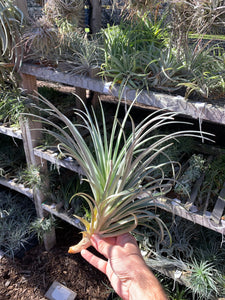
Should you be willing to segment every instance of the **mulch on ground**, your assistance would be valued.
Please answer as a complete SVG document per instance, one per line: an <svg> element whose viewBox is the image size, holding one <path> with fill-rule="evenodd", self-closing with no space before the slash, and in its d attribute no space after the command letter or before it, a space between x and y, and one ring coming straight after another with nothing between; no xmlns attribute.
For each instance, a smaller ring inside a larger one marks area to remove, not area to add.
<svg viewBox="0 0 225 300"><path fill-rule="evenodd" d="M110 292L110 285L106 276L102 273L93 267L82 258L80 254L72 255L67 253L69 245L76 243L81 237L80 233L74 228L70 228L66 223L63 229L57 231L57 245L51 251L47 252L42 245L38 245L26 252L22 258L16 258L13 260L5 256L0 261L0 300L14 299L23 300L42 300L46 299L44 296L51 284L56 280L77 293L77 300L106 300Z"/></svg>

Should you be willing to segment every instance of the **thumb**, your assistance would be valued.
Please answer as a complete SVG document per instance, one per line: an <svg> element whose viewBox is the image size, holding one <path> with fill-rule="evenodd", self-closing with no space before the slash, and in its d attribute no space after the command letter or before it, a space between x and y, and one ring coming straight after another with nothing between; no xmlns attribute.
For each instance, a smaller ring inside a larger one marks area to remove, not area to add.
<svg viewBox="0 0 225 300"><path fill-rule="evenodd" d="M96 249L96 250L107 258L109 258L111 249L112 249L112 244L111 244L107 241L103 239L98 235L97 234L93 234L91 237L91 240L92 244Z"/></svg>

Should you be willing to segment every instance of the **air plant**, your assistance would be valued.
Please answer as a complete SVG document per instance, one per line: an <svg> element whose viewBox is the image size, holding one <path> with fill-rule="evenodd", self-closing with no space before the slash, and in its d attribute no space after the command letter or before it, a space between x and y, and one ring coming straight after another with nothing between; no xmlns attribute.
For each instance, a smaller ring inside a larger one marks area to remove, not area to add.
<svg viewBox="0 0 225 300"><path fill-rule="evenodd" d="M20 37L21 33L21 29L23 21L23 13L15 6L11 0L7 0L3 1L1 0L0 3L0 12L1 16L0 21L0 40L1 56L4 57L8 58L10 60L15 59L15 63L20 62L22 57L22 49L17 45L18 41L17 39Z"/></svg>
<svg viewBox="0 0 225 300"><path fill-rule="evenodd" d="M202 261L198 262L194 259L190 266L189 266L191 270L190 277L190 287L193 293L198 295L198 299L217 299L216 294L218 297L218 288L219 276L217 275L217 271L212 263L208 261Z"/></svg>
<svg viewBox="0 0 225 300"><path fill-rule="evenodd" d="M8 87L3 87L1 91L0 98L0 119L3 123L7 123L11 125L15 125L15 126L19 127L19 124L20 114L26 110L25 98L21 95L21 91L16 88L12 88L9 84Z"/></svg>
<svg viewBox="0 0 225 300"><path fill-rule="evenodd" d="M189 165L188 167L182 175L175 186L174 191L179 194L188 197L191 191L191 188L193 184L196 180L200 178L200 177L203 173L205 171L206 167L205 165L206 161L203 156L204 155L198 154L199 155L193 154L189 161Z"/></svg>
<svg viewBox="0 0 225 300"><path fill-rule="evenodd" d="M26 59L42 59L40 60L48 59L55 60L59 54L60 48L60 38L59 33L56 27L48 20L46 16L42 16L42 17L31 24L24 32L22 38L21 43L24 47L26 52Z"/></svg>
<svg viewBox="0 0 225 300"><path fill-rule="evenodd" d="M122 87L125 84L135 89L144 87L147 83L147 78L152 75L150 64L159 59L161 50L165 43L165 36L162 30L162 23L154 24L147 18L143 17L138 19L131 23L121 23L120 25L109 27L103 30L104 42L105 60L102 66L102 70L100 74L107 78L112 78L113 83L120 83Z"/></svg>
<svg viewBox="0 0 225 300"><path fill-rule="evenodd" d="M66 72L71 74L75 74L90 75L93 69L99 69L103 61L103 51L101 48L101 41L97 36L87 37L87 35L79 32L75 31L64 35L64 47L59 59L63 61L59 65L59 69Z"/></svg>
<svg viewBox="0 0 225 300"><path fill-rule="evenodd" d="M35 165L31 165L24 169L18 172L18 182L23 184L27 187L32 188L38 188L43 187L43 184L44 180L43 175L40 171L40 167L34 166Z"/></svg>
<svg viewBox="0 0 225 300"><path fill-rule="evenodd" d="M44 11L48 19L55 21L55 20L60 19L60 20L64 19L68 20L71 24L75 24L77 27L80 22L83 16L82 14L84 6L84 1L82 0L66 0L68 1L60 0L48 0L45 5L44 7Z"/></svg>
<svg viewBox="0 0 225 300"><path fill-rule="evenodd" d="M84 110L75 109L75 113L83 123L74 124L46 99L41 98L38 100L43 102L47 105L47 109L40 108L40 111L47 112L59 120L59 122L52 122L44 117L33 115L35 117L51 126L54 130L46 128L45 131L52 135L59 141L58 148L66 155L70 156L75 159L82 168L88 182L92 191L92 195L78 192L76 196L81 196L86 200L90 207L91 215L91 221L89 222L82 217L76 216L86 227L86 231L83 232L83 237L79 244L69 248L69 253L76 253L91 245L90 238L94 232L106 237L117 236L133 230L139 224L149 223L152 220L156 220L162 230L164 224L151 209L155 208L155 199L160 195L167 193L172 188L171 179L174 180L175 174L172 160L167 163L171 165L171 178L166 178L162 170L160 177L155 178L151 175L158 169L160 170L162 166L154 163L157 156L173 144L173 140L181 136L198 136L198 132L191 130L174 132L168 135L160 135L152 137L151 133L162 126L177 123L174 119L176 113L168 112L154 113L149 115L136 126L129 116L133 105L130 105L121 122L118 121L118 115L121 101L119 101L112 123L111 132L107 132L107 126L103 107L100 102L101 118L101 123L103 127L103 134L100 128L94 110L90 113L84 104ZM93 143L93 150L91 151L79 130L84 128L88 131ZM124 135L126 124L128 120L132 122L132 132L127 136ZM152 140L155 141L149 146L144 148L144 144ZM145 176L152 177L152 181L144 182ZM64 124L64 126L56 125L58 124Z"/></svg>
<svg viewBox="0 0 225 300"><path fill-rule="evenodd" d="M30 200L25 197L18 194L13 194L10 192L0 192L0 245L0 249L4 251L8 256L14 257L20 251L25 248L30 242L33 236L29 230L30 224L34 218L35 214L35 209L34 204Z"/></svg>
<svg viewBox="0 0 225 300"><path fill-rule="evenodd" d="M56 221L51 215L50 217L42 218L36 218L35 221L34 219L30 225L30 230L31 232L36 234L39 241L41 244L43 241L44 235L50 232L51 232L52 228L55 228L56 226Z"/></svg>

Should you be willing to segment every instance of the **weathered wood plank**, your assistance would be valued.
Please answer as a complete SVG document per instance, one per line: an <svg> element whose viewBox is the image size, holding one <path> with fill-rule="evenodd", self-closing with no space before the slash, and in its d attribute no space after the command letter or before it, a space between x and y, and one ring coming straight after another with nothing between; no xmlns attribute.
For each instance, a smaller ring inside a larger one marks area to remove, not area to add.
<svg viewBox="0 0 225 300"><path fill-rule="evenodd" d="M3 178L0 178L0 185L2 185L6 187L22 194L26 196L31 199L33 199L33 193L32 189L26 188L21 184L18 184L12 181L9 181Z"/></svg>
<svg viewBox="0 0 225 300"><path fill-rule="evenodd" d="M225 109L222 105L221 107L207 103L201 102L201 103L188 100L181 96L175 96L149 91L142 91L139 93L135 90L125 88L121 97L129 101L136 99L137 103L143 104L149 106L160 108L172 111L192 117L192 118L206 120L221 124L225 124ZM119 98L119 87L115 85L112 87L110 82L105 82L99 79L76 75L72 75L65 73L63 73L51 68L42 67L25 64L22 67L22 72L24 73L33 75L40 79L61 83L86 89L98 92L102 94L111 95Z"/></svg>
<svg viewBox="0 0 225 300"><path fill-rule="evenodd" d="M197 180L196 181L193 186L190 196L190 199L185 203L185 207L186 209L190 209L190 208L194 203L197 198L197 196L203 181L205 176L203 173L202 176Z"/></svg>
<svg viewBox="0 0 225 300"><path fill-rule="evenodd" d="M34 154L39 157L52 163L58 166L61 166L68 169L73 171L79 174L85 175L82 169L78 164L76 161L67 160L59 159L55 156L51 154L47 151L44 151L40 149L34 149Z"/></svg>
<svg viewBox="0 0 225 300"><path fill-rule="evenodd" d="M74 217L70 217L65 213L59 212L54 208L56 207L45 204L42 204L43 209L52 214L56 216L70 224L79 229L83 231L85 229L84 225L76 218Z"/></svg>
<svg viewBox="0 0 225 300"><path fill-rule="evenodd" d="M0 126L0 133L4 134L5 135L13 137L13 138L22 139L22 133L20 129L17 129L9 127L4 126Z"/></svg>
<svg viewBox="0 0 225 300"><path fill-rule="evenodd" d="M213 221L217 224L219 224L221 220L221 216L222 217L225 206L225 182L223 186L223 187L220 193L215 205L212 213L212 217Z"/></svg>
<svg viewBox="0 0 225 300"><path fill-rule="evenodd" d="M40 130L42 126L41 122L33 122L30 117L27 119L21 119L20 124L22 131L24 145L24 149L26 154L27 162L28 166L33 165L37 166L41 168L41 172L46 174L46 178L45 183L47 188L48 183L48 179L47 162L34 155L33 149L40 144L40 142L42 139L42 134L41 130ZM31 98L33 93L37 92L37 85L36 74L26 74L21 71L22 83L22 87L27 93ZM34 201L37 215L39 218L43 218L47 213L42 209L42 203L45 199L45 195L43 193L40 189L34 189L33 193L34 197ZM51 234L51 238L47 235L44 236L44 244L47 251L51 249L56 243L56 239L54 229Z"/></svg>
<svg viewBox="0 0 225 300"><path fill-rule="evenodd" d="M160 197L155 200L156 205L160 205L160 207L164 210L179 216L188 220L192 222L200 225L222 234L225 235L225 221L222 221L220 225L217 224L210 218L211 214L210 212L206 212L205 216L204 214L200 212L196 212L194 213L190 212L186 209L185 209L183 205L179 203L175 204L172 199L169 200L163 197Z"/></svg>

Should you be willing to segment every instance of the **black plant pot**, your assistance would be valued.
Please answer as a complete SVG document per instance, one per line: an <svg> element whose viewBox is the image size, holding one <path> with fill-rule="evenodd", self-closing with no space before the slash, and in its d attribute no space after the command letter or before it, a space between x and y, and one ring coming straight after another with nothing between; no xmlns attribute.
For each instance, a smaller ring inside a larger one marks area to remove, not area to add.
<svg viewBox="0 0 225 300"><path fill-rule="evenodd" d="M26 247L22 247L14 254L15 256L15 257L20 259L24 256L27 251L33 248L38 245L38 240L36 236L31 237L29 240L28 240L26 245L24 246Z"/></svg>
<svg viewBox="0 0 225 300"><path fill-rule="evenodd" d="M26 244L23 246L22 246L16 250L14 252L14 257L20 259L24 257L26 252L31 249L38 245L38 240L36 236L32 236L31 238L27 240Z"/></svg>

